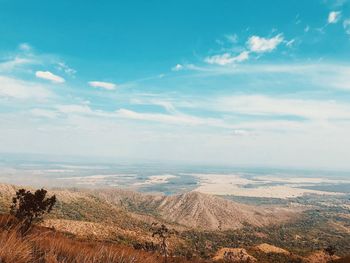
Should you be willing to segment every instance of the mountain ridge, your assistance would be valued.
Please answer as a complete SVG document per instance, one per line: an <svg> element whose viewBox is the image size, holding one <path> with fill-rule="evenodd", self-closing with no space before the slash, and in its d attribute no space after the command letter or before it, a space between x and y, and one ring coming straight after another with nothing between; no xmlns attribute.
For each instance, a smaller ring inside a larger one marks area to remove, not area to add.
<svg viewBox="0 0 350 263"><path fill-rule="evenodd" d="M297 213L289 208L273 207L269 208L243 204L219 197L193 191L181 194L167 196L163 195L155 195L140 193L122 189L111 188L105 189L65 189L55 188L53 189L48 189L49 194L54 194L58 197L59 202L56 208L56 216L63 219L80 219L88 221L98 221L103 220L103 214L106 214L106 221L112 221L120 223L118 224L126 223L130 225L150 224L154 221L161 221L166 222L178 228L190 228L206 230L220 230L237 229L242 227L246 224L259 227L283 222L295 217ZM1 202L10 202L11 198L19 187L4 184L0 184L0 196Z"/></svg>

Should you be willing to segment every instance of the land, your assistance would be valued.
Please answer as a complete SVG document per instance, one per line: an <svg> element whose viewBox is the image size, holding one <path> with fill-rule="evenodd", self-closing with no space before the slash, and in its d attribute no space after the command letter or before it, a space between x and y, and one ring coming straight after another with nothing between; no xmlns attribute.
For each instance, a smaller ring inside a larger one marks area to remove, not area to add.
<svg viewBox="0 0 350 263"><path fill-rule="evenodd" d="M193 191L181 194L167 196L156 194L148 194L108 187L101 189L64 188L50 188L48 194L55 194L59 200L52 213L46 216L40 227L58 232L65 238L76 240L80 242L95 242L94 246L104 244L126 247L129 253L143 253L156 258L154 262L161 262L158 239L152 236L150 229L153 222L165 225L176 232L168 241L170 254L174 260L202 261L229 260L233 262L246 262L236 260L238 255L260 262L325 262L347 256L350 250L350 230L349 195L345 194L328 195L309 193L295 197L274 198L242 196L217 196ZM11 198L19 186L0 184L0 213L8 215ZM330 257L323 250L329 246L334 246L336 250L336 257Z"/></svg>
<svg viewBox="0 0 350 263"><path fill-rule="evenodd" d="M284 199L302 196L306 194L313 194L329 196L340 195L344 194L334 189L336 191L324 191L311 189L312 187L321 186L325 184L331 185L346 184L350 182L349 180L333 180L322 178L316 178L294 177L284 178L269 176L259 176L249 179L237 174L191 174L199 178L199 185L195 190L199 192L215 195L229 195L249 197L274 198ZM331 190L331 187L326 188Z"/></svg>

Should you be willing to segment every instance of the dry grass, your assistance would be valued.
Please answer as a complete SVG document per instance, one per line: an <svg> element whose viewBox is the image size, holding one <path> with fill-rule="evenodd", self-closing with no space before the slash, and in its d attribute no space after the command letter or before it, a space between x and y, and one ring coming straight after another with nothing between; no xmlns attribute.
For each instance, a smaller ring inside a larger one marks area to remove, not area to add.
<svg viewBox="0 0 350 263"><path fill-rule="evenodd" d="M0 263L103 263L107 262L124 263L150 263L161 262L161 258L155 254L152 254L142 251L135 250L129 247L118 245L99 242L77 240L66 236L60 233L44 228L36 227L27 235L23 237L19 234L18 228L13 223L11 218L3 215L0 219Z"/></svg>
<svg viewBox="0 0 350 263"><path fill-rule="evenodd" d="M31 261L32 257L32 251L30 243L18 238L16 231L2 231L0 235L0 262L9 263L26 263Z"/></svg>
<svg viewBox="0 0 350 263"><path fill-rule="evenodd" d="M150 254L142 251L137 251L132 248L95 242L73 240L58 233L56 234L51 232L31 233L24 237L20 236L14 229L0 231L0 263L71 263L83 263L87 262L96 263L110 262L123 263L135 263L139 262L150 263L159 262L159 258L155 255Z"/></svg>
<svg viewBox="0 0 350 263"><path fill-rule="evenodd" d="M135 249L127 246L102 242L77 239L73 237L69 237L64 234L45 227L34 227L27 235L23 236L19 233L19 224L12 216L0 215L0 263L154 263L163 262L163 258L158 253L151 253ZM188 261L182 258L170 258L168 263L203 262L199 260Z"/></svg>

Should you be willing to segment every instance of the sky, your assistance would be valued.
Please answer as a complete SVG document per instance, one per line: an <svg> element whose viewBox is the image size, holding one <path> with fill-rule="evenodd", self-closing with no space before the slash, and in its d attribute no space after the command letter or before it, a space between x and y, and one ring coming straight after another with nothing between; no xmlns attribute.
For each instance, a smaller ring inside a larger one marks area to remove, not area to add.
<svg viewBox="0 0 350 263"><path fill-rule="evenodd" d="M15 153L80 156L114 159L165 161L204 164L350 169L350 0L242 0L116 1L38 1L0 0L0 153Z"/></svg>

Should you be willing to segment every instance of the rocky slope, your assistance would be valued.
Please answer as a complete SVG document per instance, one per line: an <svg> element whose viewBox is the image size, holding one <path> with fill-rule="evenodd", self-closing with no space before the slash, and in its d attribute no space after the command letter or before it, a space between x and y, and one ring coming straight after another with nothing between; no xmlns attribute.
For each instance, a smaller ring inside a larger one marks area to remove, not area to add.
<svg viewBox="0 0 350 263"><path fill-rule="evenodd" d="M168 196L145 195L143 194L119 190L107 190L93 193L97 196L108 202L125 206L128 210L152 214L168 221L192 228L196 228L208 230L219 230L236 229L241 227L245 224L256 226L263 226L274 223L279 223L287 220L293 217L297 214L294 210L284 208L276 207L263 208L250 205L246 205L231 201L219 197L197 192L190 192L178 195Z"/></svg>
<svg viewBox="0 0 350 263"><path fill-rule="evenodd" d="M191 227L208 230L224 230L241 228L245 223L253 226L261 226L284 221L291 217L295 214L289 210L280 208L261 208L242 204L211 195L194 192L190 192L181 195L169 196L162 198L158 204L157 209L162 217L164 219Z"/></svg>
<svg viewBox="0 0 350 263"><path fill-rule="evenodd" d="M119 226L132 228L156 221L169 223L175 227L182 228L194 228L208 230L221 230L241 228L245 223L254 226L263 226L285 221L295 216L296 212L283 208L265 208L242 204L231 201L215 196L194 192L190 192L183 194L170 196L150 195L129 191L117 189L82 190L74 189L51 189L49 194L56 194L59 201L56 206L55 213L56 217L63 219L70 219L95 222L109 222L118 223ZM0 199L3 204L10 202L11 198L15 193L16 187L4 184L0 184Z"/></svg>

